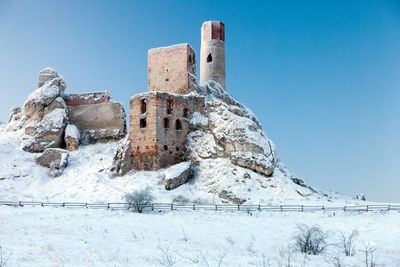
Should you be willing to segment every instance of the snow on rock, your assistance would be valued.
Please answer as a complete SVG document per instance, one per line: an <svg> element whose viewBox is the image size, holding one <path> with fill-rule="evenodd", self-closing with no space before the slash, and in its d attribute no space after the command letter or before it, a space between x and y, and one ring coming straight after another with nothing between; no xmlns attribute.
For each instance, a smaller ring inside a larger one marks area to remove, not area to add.
<svg viewBox="0 0 400 267"><path fill-rule="evenodd" d="M165 189L170 190L174 189L180 186L188 181L193 175L192 166L191 162L183 162L178 164L177 164L168 168L165 172L165 176L163 184L164 184Z"/></svg>
<svg viewBox="0 0 400 267"><path fill-rule="evenodd" d="M268 138L264 132L260 123L251 111L242 104L233 98L217 83L211 81L197 87L197 93L206 96L206 115L202 119L200 114L192 119L191 124L194 128L197 125L199 129L188 136L187 146L188 158L195 162L199 162L203 159L210 158L223 157L230 158L234 164L238 165L268 176L272 175L278 160L276 152L275 146Z"/></svg>
<svg viewBox="0 0 400 267"><path fill-rule="evenodd" d="M65 109L61 109L57 108L52 111L44 116L42 120L38 122L32 121L26 126L25 131L26 135L25 135L21 144L21 148L25 151L32 152L41 152L48 148L60 147L62 143L64 130L67 123L67 114Z"/></svg>
<svg viewBox="0 0 400 267"><path fill-rule="evenodd" d="M44 113L44 108L52 103L56 98L60 96L59 80L56 78L51 81L45 84L30 94L24 104L23 111L24 115L33 120L39 120L43 117Z"/></svg>
<svg viewBox="0 0 400 267"><path fill-rule="evenodd" d="M71 124L67 124L66 128L65 129L65 134L64 139L66 146L67 149L71 151L74 151L78 149L80 142L80 132L78 128L75 125Z"/></svg>
<svg viewBox="0 0 400 267"><path fill-rule="evenodd" d="M55 177L56 177L60 176L64 169L67 167L68 163L68 158L69 156L68 151L62 149L56 148L48 148L37 158L36 159L36 163L44 167L50 168L50 173L49 171L50 176Z"/></svg>
<svg viewBox="0 0 400 267"><path fill-rule="evenodd" d="M113 158L113 162L112 166L110 170L120 176L124 175L133 169L131 157L132 151L132 143L130 140L129 142L127 138L120 142L116 150L115 154Z"/></svg>
<svg viewBox="0 0 400 267"><path fill-rule="evenodd" d="M64 79L61 75L59 75L57 71L50 67L47 67L39 72L38 83L38 88L42 87L45 83L57 78L60 82L61 87L60 87L62 91L65 91L67 85Z"/></svg>

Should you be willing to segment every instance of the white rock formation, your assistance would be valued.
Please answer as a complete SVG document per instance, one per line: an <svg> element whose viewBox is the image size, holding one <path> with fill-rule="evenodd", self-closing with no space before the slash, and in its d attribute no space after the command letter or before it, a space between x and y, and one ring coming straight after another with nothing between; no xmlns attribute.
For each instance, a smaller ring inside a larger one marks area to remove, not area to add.
<svg viewBox="0 0 400 267"><path fill-rule="evenodd" d="M67 124L65 131L64 139L67 150L73 151L77 150L80 144L80 132L78 128L75 125L71 124Z"/></svg>
<svg viewBox="0 0 400 267"><path fill-rule="evenodd" d="M271 176L278 161L275 145L268 138L264 132L259 121L249 109L232 97L217 83L210 81L196 88L197 93L206 96L205 102L206 106L206 115L202 119L200 115L195 116L191 122L191 127L199 129L189 134L186 146L188 153L188 158L196 163L208 158L212 158L223 157L231 159L232 163L252 170L266 176Z"/></svg>
<svg viewBox="0 0 400 267"><path fill-rule="evenodd" d="M187 182L193 175L192 165L191 162L182 162L180 163L175 165L169 168L165 171L165 177L163 182L165 189L170 190L174 189Z"/></svg>
<svg viewBox="0 0 400 267"><path fill-rule="evenodd" d="M45 150L44 151L36 160L36 163L44 167L50 168L49 174L53 177L57 177L61 175L64 169L67 167L68 163L68 158L69 156L68 151L62 149L54 148L50 148Z"/></svg>

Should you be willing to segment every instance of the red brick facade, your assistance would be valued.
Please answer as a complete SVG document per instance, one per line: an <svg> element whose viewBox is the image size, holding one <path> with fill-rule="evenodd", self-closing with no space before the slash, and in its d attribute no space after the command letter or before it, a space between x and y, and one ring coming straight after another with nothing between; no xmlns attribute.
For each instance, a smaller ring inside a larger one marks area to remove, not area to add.
<svg viewBox="0 0 400 267"><path fill-rule="evenodd" d="M175 95L163 92L150 92L137 95L130 99L130 123L129 138L132 142L132 160L134 168L138 170L154 170L178 163L184 160L185 154L185 144L187 136L190 131L189 122L195 112L203 113L204 105L204 97L200 97L189 95Z"/></svg>

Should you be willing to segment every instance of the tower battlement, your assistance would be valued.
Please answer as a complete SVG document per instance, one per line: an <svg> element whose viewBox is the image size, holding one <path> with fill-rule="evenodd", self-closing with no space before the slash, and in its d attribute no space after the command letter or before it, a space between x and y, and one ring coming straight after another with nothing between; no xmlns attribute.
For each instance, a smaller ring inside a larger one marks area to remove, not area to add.
<svg viewBox="0 0 400 267"><path fill-rule="evenodd" d="M203 23L201 31L201 41L218 40L225 41L225 27L224 23L217 21L207 21Z"/></svg>

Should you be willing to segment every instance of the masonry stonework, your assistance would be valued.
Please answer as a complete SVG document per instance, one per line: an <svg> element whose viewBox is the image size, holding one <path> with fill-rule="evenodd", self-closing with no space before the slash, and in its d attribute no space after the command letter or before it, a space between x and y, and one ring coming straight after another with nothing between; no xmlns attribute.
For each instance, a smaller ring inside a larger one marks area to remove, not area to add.
<svg viewBox="0 0 400 267"><path fill-rule="evenodd" d="M130 99L130 123L129 140L132 141L132 161L134 169L143 170L155 170L179 163L184 160L185 152L185 144L187 136L190 131L189 122L195 112L203 113L204 105L204 97L200 97L192 95L178 95L161 92L150 92L137 95Z"/></svg>
<svg viewBox="0 0 400 267"><path fill-rule="evenodd" d="M211 80L218 82L225 89L226 86L225 81L226 76L225 69L225 28L224 23L217 21L207 21L203 23L201 30L201 42L200 65L200 82L202 83Z"/></svg>
<svg viewBox="0 0 400 267"><path fill-rule="evenodd" d="M148 50L148 91L161 91L179 94L187 94L193 91L193 81L192 76L196 77L196 62L194 49L189 44L178 44L173 46L156 48Z"/></svg>

